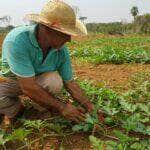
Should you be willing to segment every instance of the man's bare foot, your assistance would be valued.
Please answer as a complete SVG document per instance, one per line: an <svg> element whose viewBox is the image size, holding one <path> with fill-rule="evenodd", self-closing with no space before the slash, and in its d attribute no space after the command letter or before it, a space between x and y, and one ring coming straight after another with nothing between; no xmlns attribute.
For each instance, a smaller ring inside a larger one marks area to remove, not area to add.
<svg viewBox="0 0 150 150"><path fill-rule="evenodd" d="M12 128L12 125L13 119L11 119L5 115L4 114L3 119L0 125L0 128L5 131L10 132Z"/></svg>
<svg viewBox="0 0 150 150"><path fill-rule="evenodd" d="M11 125L12 121L12 119L8 118L5 114L3 121L6 126L7 126Z"/></svg>
<svg viewBox="0 0 150 150"><path fill-rule="evenodd" d="M24 106L22 105L21 104L19 112L12 118L8 117L7 115L3 115L2 118L2 122L1 120L0 127L1 129L6 131L9 132L11 131L13 126L19 117L21 117L24 113Z"/></svg>

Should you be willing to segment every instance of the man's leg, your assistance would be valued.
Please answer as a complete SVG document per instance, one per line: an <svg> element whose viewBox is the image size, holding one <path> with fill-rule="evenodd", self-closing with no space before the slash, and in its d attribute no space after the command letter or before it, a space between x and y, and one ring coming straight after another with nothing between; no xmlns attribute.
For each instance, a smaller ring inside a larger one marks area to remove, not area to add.
<svg viewBox="0 0 150 150"><path fill-rule="evenodd" d="M23 106L18 98L19 95L23 94L19 85L17 81L13 80L6 79L4 82L4 80L0 80L0 114L4 114L5 115L9 118L14 118L22 108ZM46 72L48 73L44 73L36 77L36 82L46 90L51 93L53 94L58 93L61 91L63 84L62 80L58 73L56 72ZM46 110L37 104L35 104L36 108L41 111L42 111Z"/></svg>
<svg viewBox="0 0 150 150"><path fill-rule="evenodd" d="M9 79L11 80L8 79L8 80L0 82L0 114L4 114L5 115L9 118L14 118L18 113L23 106L21 103L21 102L18 98L18 96L22 94L22 92L17 82L18 81L13 80Z"/></svg>
<svg viewBox="0 0 150 150"><path fill-rule="evenodd" d="M0 115L2 118L1 122L2 120L1 128L8 130L11 124L11 123L17 115L21 113L22 110L23 112L23 108L24 108L21 102L18 97L18 95L22 94L22 93L19 86L18 85L16 81L1 77L0 78Z"/></svg>
<svg viewBox="0 0 150 150"><path fill-rule="evenodd" d="M63 82L61 77L60 76L57 72L46 72L48 73L44 73L36 77L36 82L45 89L49 92L53 94L56 94L60 92L63 86Z"/></svg>

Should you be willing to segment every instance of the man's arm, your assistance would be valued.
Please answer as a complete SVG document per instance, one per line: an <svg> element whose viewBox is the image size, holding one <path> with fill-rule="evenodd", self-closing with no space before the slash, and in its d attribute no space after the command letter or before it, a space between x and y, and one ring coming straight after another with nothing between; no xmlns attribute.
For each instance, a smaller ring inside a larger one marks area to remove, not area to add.
<svg viewBox="0 0 150 150"><path fill-rule="evenodd" d="M72 81L64 82L64 85L67 90L71 95L73 98L74 99L80 103L82 105L90 112L94 109L94 106L88 99L85 95L84 92L77 83L73 80Z"/></svg>
<svg viewBox="0 0 150 150"><path fill-rule="evenodd" d="M68 103L69 104L65 104L61 102L58 100L48 92L35 82L35 77L26 78L22 78L18 77L18 80L22 90L24 94L25 94L31 98L33 100L40 105L48 109L50 109L52 107L57 109L60 113L62 115L67 119L77 122L77 123L84 119L84 115L82 111L79 110L81 109L77 109L72 105Z"/></svg>
<svg viewBox="0 0 150 150"><path fill-rule="evenodd" d="M42 106L49 109L52 107L57 109L60 113L63 109L64 105L65 104L59 101L48 92L35 82L35 77L23 78L18 77L18 80L22 90L24 94L26 94L28 96L37 103Z"/></svg>

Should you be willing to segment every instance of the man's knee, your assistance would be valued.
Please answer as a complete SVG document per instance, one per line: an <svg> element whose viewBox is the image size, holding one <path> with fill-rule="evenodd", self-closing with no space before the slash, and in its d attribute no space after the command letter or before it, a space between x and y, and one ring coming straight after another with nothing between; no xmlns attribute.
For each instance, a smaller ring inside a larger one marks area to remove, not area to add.
<svg viewBox="0 0 150 150"><path fill-rule="evenodd" d="M0 114L3 114L9 117L10 118L11 118L15 117L18 112L19 112L22 105L21 101L16 97L12 97L4 96L5 97L0 97Z"/></svg>
<svg viewBox="0 0 150 150"><path fill-rule="evenodd" d="M22 94L22 93L21 89L17 80L15 80L4 78L4 80L2 80L1 76L0 78L0 97L6 96L11 97L16 97Z"/></svg>
<svg viewBox="0 0 150 150"><path fill-rule="evenodd" d="M12 80L8 79L6 80L0 80L0 114L2 114L6 115L10 118L12 118L16 115L19 110L21 106L22 105L20 99L19 101L18 96L22 93L17 82L17 81Z"/></svg>
<svg viewBox="0 0 150 150"><path fill-rule="evenodd" d="M50 92L54 94L55 93L59 93L61 90L63 86L63 82L61 77L60 76L57 72L48 72L46 73L45 73L37 77L36 82L37 80L38 84L42 86L42 87L46 89Z"/></svg>

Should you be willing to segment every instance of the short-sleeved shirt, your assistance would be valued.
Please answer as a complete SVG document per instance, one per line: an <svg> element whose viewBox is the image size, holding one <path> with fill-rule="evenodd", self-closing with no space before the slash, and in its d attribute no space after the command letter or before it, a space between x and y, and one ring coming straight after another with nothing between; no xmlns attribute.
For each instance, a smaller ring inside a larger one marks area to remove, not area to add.
<svg viewBox="0 0 150 150"><path fill-rule="evenodd" d="M25 26L21 26L14 29L9 33L8 34L5 39L2 46L2 65L1 74L4 76L11 76L16 75L22 77L32 77L46 72L57 71L60 75L64 81L66 81L71 80L73 75L71 63L68 49L65 45L59 50L52 48L50 48L49 52L43 62L43 54L42 50L39 45L36 38L36 33L37 25L27 25Z"/></svg>

